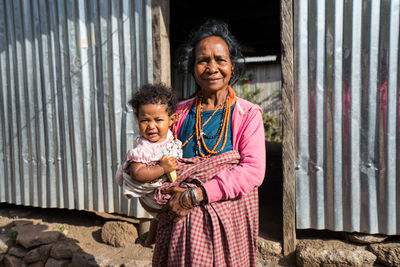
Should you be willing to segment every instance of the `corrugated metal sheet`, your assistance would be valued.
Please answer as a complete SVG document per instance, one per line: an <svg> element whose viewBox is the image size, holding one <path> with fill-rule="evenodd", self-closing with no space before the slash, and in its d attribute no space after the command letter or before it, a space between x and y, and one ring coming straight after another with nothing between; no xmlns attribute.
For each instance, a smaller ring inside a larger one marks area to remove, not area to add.
<svg viewBox="0 0 400 267"><path fill-rule="evenodd" d="M399 56L400 0L376 0L366 1L356 0L316 1L300 0L295 2L295 60L297 145L296 188L296 200L297 228L328 229L338 231L355 231L369 233L400 234L400 126L399 90L400 86Z"/></svg>
<svg viewBox="0 0 400 267"><path fill-rule="evenodd" d="M126 104L132 90L143 83L152 81L151 0L90 1L80 0L22 0L16 1L0 0L0 189L0 202L4 202L41 207L53 207L75 209L82 209L130 214L134 213L136 204L123 199L113 179L117 167L137 131L133 114Z"/></svg>

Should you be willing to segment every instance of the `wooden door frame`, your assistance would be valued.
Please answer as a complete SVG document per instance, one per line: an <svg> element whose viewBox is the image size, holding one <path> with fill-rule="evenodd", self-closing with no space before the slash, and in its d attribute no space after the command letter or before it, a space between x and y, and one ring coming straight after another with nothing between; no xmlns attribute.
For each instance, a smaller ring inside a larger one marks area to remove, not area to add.
<svg viewBox="0 0 400 267"><path fill-rule="evenodd" d="M296 248L295 199L295 132L295 117L294 108L295 104L294 75L294 49L293 26L293 0L281 0L281 56L282 78L282 92L283 136L282 150L283 172L282 212L283 214L283 254L286 256L294 253ZM171 87L171 66L169 33L170 15L170 0L152 0L152 16L153 50L153 80L155 83L162 82Z"/></svg>
<svg viewBox="0 0 400 267"><path fill-rule="evenodd" d="M296 247L296 237L295 208L296 204L295 200L295 190L296 186L295 182L295 153L296 149L295 144L295 115L294 111L295 101L294 78L294 49L293 26L293 0L281 0L281 57L282 79L282 92L283 136L282 150L283 172L282 212L283 214L283 254L287 256L295 253Z"/></svg>

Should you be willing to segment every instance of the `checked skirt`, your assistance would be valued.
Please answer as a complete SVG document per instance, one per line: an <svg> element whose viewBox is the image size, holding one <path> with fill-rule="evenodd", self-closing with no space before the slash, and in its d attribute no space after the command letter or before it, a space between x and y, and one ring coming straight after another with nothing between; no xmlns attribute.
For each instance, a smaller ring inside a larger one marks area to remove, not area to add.
<svg viewBox="0 0 400 267"><path fill-rule="evenodd" d="M258 192L256 187L249 194L237 199L215 202L193 208L190 214L175 223L162 216L159 221L156 239L156 244L153 256L153 266L256 266L258 227ZM189 184L196 184L203 183L211 179L222 170L233 168L239 163L240 155L238 151L230 151L207 159L198 157L183 159L179 162L178 179L175 183L165 183L155 192L155 198L161 203L165 203L169 197L162 194L163 189L177 185L185 187Z"/></svg>

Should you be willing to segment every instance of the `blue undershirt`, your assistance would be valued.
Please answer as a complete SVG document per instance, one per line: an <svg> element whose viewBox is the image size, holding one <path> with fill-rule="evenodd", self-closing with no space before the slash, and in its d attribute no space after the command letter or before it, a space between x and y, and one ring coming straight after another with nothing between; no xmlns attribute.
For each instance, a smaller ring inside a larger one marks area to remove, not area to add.
<svg viewBox="0 0 400 267"><path fill-rule="evenodd" d="M192 138L183 148L183 158L190 158L198 155L198 146L196 142L195 126L196 118L196 108L193 104L185 120L182 125L180 133L179 139L183 144L193 133L194 135ZM214 136L217 132L220 127L221 122L223 118L223 109L219 109L214 115L208 123L203 127L203 131L206 135L210 136ZM227 141L223 150L216 154L217 155L229 151L233 150L232 141L232 136L231 123L232 113L235 105L232 105L231 110L231 114L229 120ZM214 146L219 136L219 132L216 137L211 139L204 138L206 144L210 151ZM214 111L212 110L210 111L203 111L202 114L202 124L211 116ZM218 151L223 143L223 136L216 150ZM208 154L201 145L201 152L207 155Z"/></svg>

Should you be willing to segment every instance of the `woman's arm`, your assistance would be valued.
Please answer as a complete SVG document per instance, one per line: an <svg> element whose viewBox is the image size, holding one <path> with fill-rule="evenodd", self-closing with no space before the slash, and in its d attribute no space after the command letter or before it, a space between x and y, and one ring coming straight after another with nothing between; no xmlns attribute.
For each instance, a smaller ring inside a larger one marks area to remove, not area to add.
<svg viewBox="0 0 400 267"><path fill-rule="evenodd" d="M153 166L149 166L143 163L139 163L135 162L131 163L129 169L130 177L134 180L138 182L150 182L158 178L164 174L178 169L178 165L176 159L173 157L169 157L164 155L161 159L159 164Z"/></svg>
<svg viewBox="0 0 400 267"><path fill-rule="evenodd" d="M238 166L229 170L223 170L211 180L204 184L204 188L206 192L209 203L221 200L234 199L232 198L240 197L248 193L256 187L261 185L265 175L266 159L265 144L264 125L263 125L261 109L253 109L244 120L244 124L243 129L240 134L240 138L238 148L241 156L241 160Z"/></svg>

